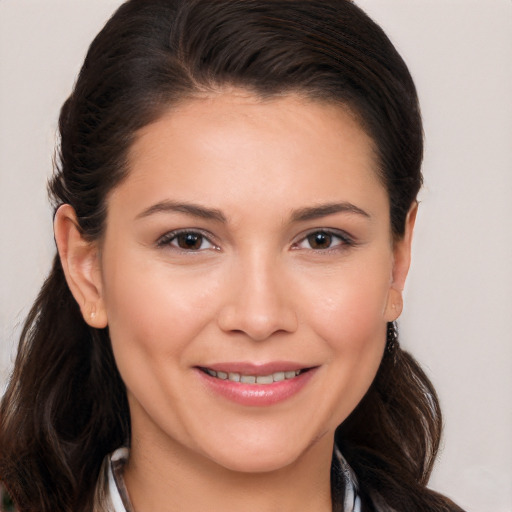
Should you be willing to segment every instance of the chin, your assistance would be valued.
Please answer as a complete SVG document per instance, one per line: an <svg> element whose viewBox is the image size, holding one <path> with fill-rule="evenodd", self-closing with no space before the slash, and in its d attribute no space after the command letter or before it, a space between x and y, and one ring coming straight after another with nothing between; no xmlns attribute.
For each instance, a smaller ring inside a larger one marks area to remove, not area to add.
<svg viewBox="0 0 512 512"><path fill-rule="evenodd" d="M298 440L291 442L290 438L284 439L271 439L259 436L252 440L246 438L240 443L224 443L225 450L217 448L224 445L216 445L214 450L210 451L209 458L215 463L231 471L242 473L268 473L278 471L293 464L309 453L314 446L319 445L318 440L323 438L332 444L333 440L323 436L309 440Z"/></svg>
<svg viewBox="0 0 512 512"><path fill-rule="evenodd" d="M251 453L246 451L241 455L235 457L233 452L224 456L218 456L212 459L214 462L228 470L233 472L250 474L257 473L269 473L277 471L290 465L298 459L299 454L286 454L282 452L275 452L269 453L268 451L260 449L257 453Z"/></svg>

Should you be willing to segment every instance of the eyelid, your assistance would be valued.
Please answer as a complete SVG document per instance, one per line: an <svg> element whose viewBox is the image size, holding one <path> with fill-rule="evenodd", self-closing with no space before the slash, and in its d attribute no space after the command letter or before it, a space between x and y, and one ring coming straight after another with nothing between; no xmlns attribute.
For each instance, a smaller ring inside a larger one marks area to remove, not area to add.
<svg viewBox="0 0 512 512"><path fill-rule="evenodd" d="M308 237L317 233L323 233L336 238L340 240L340 242L333 246L323 249L319 249L309 248L309 250L317 252L327 252L341 249L357 245L355 238L343 230L332 228L314 228L299 235L292 244L292 249L297 250L304 249L298 246L300 244L307 240Z"/></svg>
<svg viewBox="0 0 512 512"><path fill-rule="evenodd" d="M179 228L168 232L159 237L156 242L156 247L169 247L174 250L186 253L196 253L208 250L220 250L219 245L214 240L215 238L212 233L199 228ZM197 234L210 243L212 246L204 249L184 249L170 243L181 234Z"/></svg>

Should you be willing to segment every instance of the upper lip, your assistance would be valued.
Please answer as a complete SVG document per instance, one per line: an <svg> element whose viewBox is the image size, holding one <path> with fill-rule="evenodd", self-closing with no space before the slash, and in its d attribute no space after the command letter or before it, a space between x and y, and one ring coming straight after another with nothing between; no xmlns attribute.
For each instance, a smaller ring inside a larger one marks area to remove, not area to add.
<svg viewBox="0 0 512 512"><path fill-rule="evenodd" d="M306 365L301 363L286 361L275 361L273 362L262 363L242 362L226 362L203 365L199 366L200 368L209 369L218 372L233 373L237 373L245 375L264 376L278 372L282 372L308 369L314 367L311 365Z"/></svg>

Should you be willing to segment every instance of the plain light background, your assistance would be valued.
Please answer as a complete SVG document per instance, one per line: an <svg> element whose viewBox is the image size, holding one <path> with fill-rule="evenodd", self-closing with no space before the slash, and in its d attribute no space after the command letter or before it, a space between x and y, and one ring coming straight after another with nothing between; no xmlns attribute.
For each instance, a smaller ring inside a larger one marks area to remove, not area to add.
<svg viewBox="0 0 512 512"><path fill-rule="evenodd" d="M420 360L439 392L445 417L443 447L430 485L451 497L469 511L512 512L512 99L512 0L358 0L358 4L380 23L406 60L418 86L426 134L425 181L415 239L413 264L406 289L405 310L400 323L402 343ZM121 0L0 0L0 386L4 386L10 370L21 324L47 273L54 250L50 212L46 197L46 181L51 172L58 111L71 89L89 43Z"/></svg>

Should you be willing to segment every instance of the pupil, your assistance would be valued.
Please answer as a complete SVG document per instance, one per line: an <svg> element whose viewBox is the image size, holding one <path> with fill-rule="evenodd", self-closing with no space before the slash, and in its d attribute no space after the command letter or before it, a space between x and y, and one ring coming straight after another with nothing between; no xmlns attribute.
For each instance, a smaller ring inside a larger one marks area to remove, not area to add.
<svg viewBox="0 0 512 512"><path fill-rule="evenodd" d="M178 237L178 244L181 248L188 249L199 249L201 245L202 241L202 236L197 234L191 233L184 234L180 234Z"/></svg>
<svg viewBox="0 0 512 512"><path fill-rule="evenodd" d="M331 243L331 236L328 234L323 232L319 232L314 234L309 237L309 242L312 248L321 249L330 247Z"/></svg>

